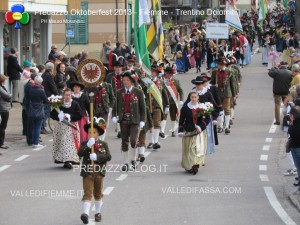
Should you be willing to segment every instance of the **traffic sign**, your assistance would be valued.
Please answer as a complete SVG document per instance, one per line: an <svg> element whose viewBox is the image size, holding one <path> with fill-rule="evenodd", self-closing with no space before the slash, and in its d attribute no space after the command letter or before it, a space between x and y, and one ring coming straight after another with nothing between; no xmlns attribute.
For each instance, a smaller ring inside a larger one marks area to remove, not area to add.
<svg viewBox="0 0 300 225"><path fill-rule="evenodd" d="M229 25L225 23L206 23L206 38L211 39L228 39L229 37Z"/></svg>
<svg viewBox="0 0 300 225"><path fill-rule="evenodd" d="M75 33L74 28L66 28L66 38L75 38Z"/></svg>

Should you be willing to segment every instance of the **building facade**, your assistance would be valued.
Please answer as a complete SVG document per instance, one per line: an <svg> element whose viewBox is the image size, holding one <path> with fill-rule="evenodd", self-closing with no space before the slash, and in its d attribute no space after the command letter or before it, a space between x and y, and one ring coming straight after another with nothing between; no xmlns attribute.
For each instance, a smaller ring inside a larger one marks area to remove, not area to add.
<svg viewBox="0 0 300 225"><path fill-rule="evenodd" d="M52 39L53 43L57 45L59 49L63 49L65 47L69 40L66 36L66 29L70 28L74 30L74 38L70 38L70 55L71 57L82 51L86 51L89 53L89 57L99 59L99 54L105 41L110 40L114 45L117 41L131 45L133 30L132 31L133 23L133 5L134 1L128 0L81 0L81 7L82 11L75 15L61 16L54 16L53 19L58 23L53 23ZM60 23L59 21L68 17L70 23ZM68 52L68 46L63 50Z"/></svg>

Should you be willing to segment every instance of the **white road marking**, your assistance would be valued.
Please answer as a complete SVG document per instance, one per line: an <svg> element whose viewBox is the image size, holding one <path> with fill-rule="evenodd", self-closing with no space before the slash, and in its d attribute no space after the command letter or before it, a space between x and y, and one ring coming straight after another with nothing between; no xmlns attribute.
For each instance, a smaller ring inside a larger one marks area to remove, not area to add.
<svg viewBox="0 0 300 225"><path fill-rule="evenodd" d="M10 165L5 165L1 167L0 168L0 172L2 172L12 166Z"/></svg>
<svg viewBox="0 0 300 225"><path fill-rule="evenodd" d="M270 134L274 134L276 131L277 125L273 124L275 123L275 119L274 119L270 129L269 132Z"/></svg>
<svg viewBox="0 0 300 225"><path fill-rule="evenodd" d="M264 187L264 190L267 197L271 205L275 211L282 220L286 225L297 225L289 216L286 212L282 207L275 194L272 188L273 187Z"/></svg>
<svg viewBox="0 0 300 225"><path fill-rule="evenodd" d="M270 149L270 145L264 145L262 149L264 151L269 151Z"/></svg>
<svg viewBox="0 0 300 225"><path fill-rule="evenodd" d="M267 171L267 165L259 165L259 170L262 171Z"/></svg>
<svg viewBox="0 0 300 225"><path fill-rule="evenodd" d="M53 142L53 139L50 139L49 142Z"/></svg>
<svg viewBox="0 0 300 225"><path fill-rule="evenodd" d="M128 175L129 174L122 174L115 180L120 181L122 181L126 179Z"/></svg>
<svg viewBox="0 0 300 225"><path fill-rule="evenodd" d="M268 155L261 155L260 158L261 161L267 161L268 159Z"/></svg>
<svg viewBox="0 0 300 225"><path fill-rule="evenodd" d="M33 151L39 151L45 148L47 146L41 146L43 147L35 148L34 147Z"/></svg>
<svg viewBox="0 0 300 225"><path fill-rule="evenodd" d="M269 180L268 176L263 174L260 174L259 176L261 181L266 182L270 181Z"/></svg>
<svg viewBox="0 0 300 225"><path fill-rule="evenodd" d="M108 187L104 190L103 195L108 195L113 191L114 187Z"/></svg>
<svg viewBox="0 0 300 225"><path fill-rule="evenodd" d="M89 219L89 225L96 225L96 223L94 219ZM98 224L98 223L97 222L97 224Z"/></svg>
<svg viewBox="0 0 300 225"><path fill-rule="evenodd" d="M28 155L23 155L21 156L15 160L13 161L21 161L30 156Z"/></svg>
<svg viewBox="0 0 300 225"><path fill-rule="evenodd" d="M275 133L276 131L277 125L275 125L273 124L270 129L269 132L270 133Z"/></svg>
<svg viewBox="0 0 300 225"><path fill-rule="evenodd" d="M271 143L272 142L272 138L267 138L266 137L265 142Z"/></svg>
<svg viewBox="0 0 300 225"><path fill-rule="evenodd" d="M144 154L145 158L149 156L151 153L152 152L147 151L149 152L145 152L145 156Z"/></svg>

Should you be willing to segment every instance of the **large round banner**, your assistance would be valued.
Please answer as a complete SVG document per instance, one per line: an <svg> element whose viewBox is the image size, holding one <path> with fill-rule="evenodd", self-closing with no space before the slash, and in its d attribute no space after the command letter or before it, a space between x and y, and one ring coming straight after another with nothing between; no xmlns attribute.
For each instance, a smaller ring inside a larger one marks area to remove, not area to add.
<svg viewBox="0 0 300 225"><path fill-rule="evenodd" d="M79 82L83 84L88 87L93 87L97 86L102 83L105 78L106 71L104 65L99 61L95 59L86 59L79 64L77 70L77 75Z"/></svg>

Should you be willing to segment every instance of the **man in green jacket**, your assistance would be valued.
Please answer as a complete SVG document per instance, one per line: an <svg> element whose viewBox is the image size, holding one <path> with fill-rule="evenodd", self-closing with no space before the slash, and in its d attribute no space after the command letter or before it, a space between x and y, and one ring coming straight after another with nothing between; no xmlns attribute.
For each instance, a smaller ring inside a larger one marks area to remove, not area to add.
<svg viewBox="0 0 300 225"><path fill-rule="evenodd" d="M130 142L131 154L131 162L133 170L136 166L136 150L139 133L140 129L144 128L145 124L146 112L146 108L143 91L133 86L135 81L131 72L127 71L122 75L124 87L120 89L117 93L117 100L116 105L113 110L113 115L112 122L115 123L120 122L122 144L121 148L124 160L124 164L122 167L122 171L129 171L129 156L128 151ZM119 119L117 121L117 115Z"/></svg>
<svg viewBox="0 0 300 225"><path fill-rule="evenodd" d="M172 67L168 67L165 69L164 84L166 88L169 101L170 105L170 112L172 132L172 137L175 137L175 131L177 124L178 116L180 109L180 108L183 104L184 95L179 80L175 79L173 76L174 72ZM161 131L160 135L163 139L165 136L164 131L165 133L166 122L168 114L165 114L161 123Z"/></svg>
<svg viewBox="0 0 300 225"><path fill-rule="evenodd" d="M217 64L217 70L212 71L211 84L216 86L218 88L218 92L221 99L223 109L225 113L225 134L229 134L230 133L229 124L230 126L231 112L231 99L236 97L237 96L237 92L236 88L235 79L233 79L234 74L234 70L226 67L226 66L228 62L225 58L219 58L215 61ZM219 133L223 132L224 122L224 117L221 111L219 118L218 119Z"/></svg>

